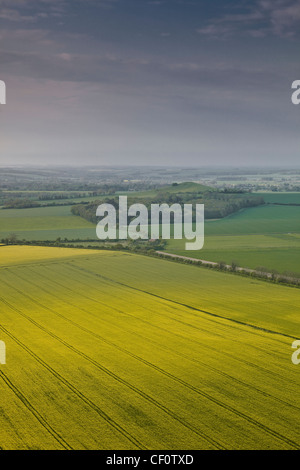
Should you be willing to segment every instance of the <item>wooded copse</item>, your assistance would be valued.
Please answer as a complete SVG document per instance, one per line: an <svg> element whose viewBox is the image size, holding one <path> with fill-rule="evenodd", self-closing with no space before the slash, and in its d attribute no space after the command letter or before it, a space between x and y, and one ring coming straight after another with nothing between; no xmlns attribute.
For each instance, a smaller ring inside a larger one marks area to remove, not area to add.
<svg viewBox="0 0 300 470"><path fill-rule="evenodd" d="M202 195L195 195L195 193L183 193L173 194L161 191L153 198L139 198L136 200L132 197L127 198L130 204L137 202L145 205L150 212L151 204L164 203L171 205L175 203L184 204L205 204L205 219L212 219L223 218L244 208L253 207L264 204L264 197L247 194L234 194L219 192L208 192ZM99 217L95 216L98 205L103 203L112 204L118 211L119 197L109 197L100 201L96 201L86 204L75 204L71 209L72 214L79 216L95 224L99 221ZM172 213L171 218L172 221Z"/></svg>

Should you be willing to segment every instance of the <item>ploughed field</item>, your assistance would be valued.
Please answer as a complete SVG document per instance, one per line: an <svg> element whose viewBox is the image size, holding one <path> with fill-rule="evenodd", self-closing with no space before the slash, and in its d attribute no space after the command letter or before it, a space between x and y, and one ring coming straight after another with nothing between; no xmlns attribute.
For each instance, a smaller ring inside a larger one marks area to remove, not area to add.
<svg viewBox="0 0 300 470"><path fill-rule="evenodd" d="M0 339L6 343L6 364L0 365L0 447L5 449L300 449L299 427L299 367L291 363L291 343L300 336L299 315L300 291L296 289L188 265L121 252L104 252L59 248L0 246Z"/></svg>

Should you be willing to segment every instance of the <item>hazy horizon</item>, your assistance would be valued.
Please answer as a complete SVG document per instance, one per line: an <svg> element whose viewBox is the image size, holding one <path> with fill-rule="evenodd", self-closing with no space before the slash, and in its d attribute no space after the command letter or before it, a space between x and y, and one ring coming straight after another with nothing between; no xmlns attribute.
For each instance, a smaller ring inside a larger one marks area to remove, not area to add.
<svg viewBox="0 0 300 470"><path fill-rule="evenodd" d="M185 169L189 170L193 169L202 170L226 170L224 171L233 170L264 170L285 171L300 170L300 164L288 165L261 165L255 164L251 165L247 164L236 165L232 164L226 165L222 164L208 165L186 165L172 164L168 165L150 164L97 164L89 163L85 164L75 163L40 163L36 164L27 162L28 163L0 164L0 168L25 168L44 169L42 168L65 169L81 168L92 169L102 168L117 169L143 168L160 169Z"/></svg>

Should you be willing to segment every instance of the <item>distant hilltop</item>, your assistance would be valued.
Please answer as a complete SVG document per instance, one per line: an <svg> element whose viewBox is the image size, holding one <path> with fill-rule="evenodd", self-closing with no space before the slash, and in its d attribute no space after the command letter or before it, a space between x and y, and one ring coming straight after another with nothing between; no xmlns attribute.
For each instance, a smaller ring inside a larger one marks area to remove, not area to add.
<svg viewBox="0 0 300 470"><path fill-rule="evenodd" d="M174 183L170 185L163 186L157 189L159 191L165 191L171 193L202 193L206 192L217 191L213 188L199 183L191 182L185 182L181 183Z"/></svg>

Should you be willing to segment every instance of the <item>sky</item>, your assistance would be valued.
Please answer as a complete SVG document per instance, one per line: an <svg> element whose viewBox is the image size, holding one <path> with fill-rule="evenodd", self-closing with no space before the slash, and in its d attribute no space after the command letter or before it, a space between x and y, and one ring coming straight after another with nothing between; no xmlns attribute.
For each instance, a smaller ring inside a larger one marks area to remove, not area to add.
<svg viewBox="0 0 300 470"><path fill-rule="evenodd" d="M0 106L0 165L28 164L103 165L227 166L299 166L300 134L300 106L291 104L292 82L300 79L299 47L300 31L300 0L255 0L249 1L183 0L0 0L0 79L6 82L7 103Z"/></svg>

